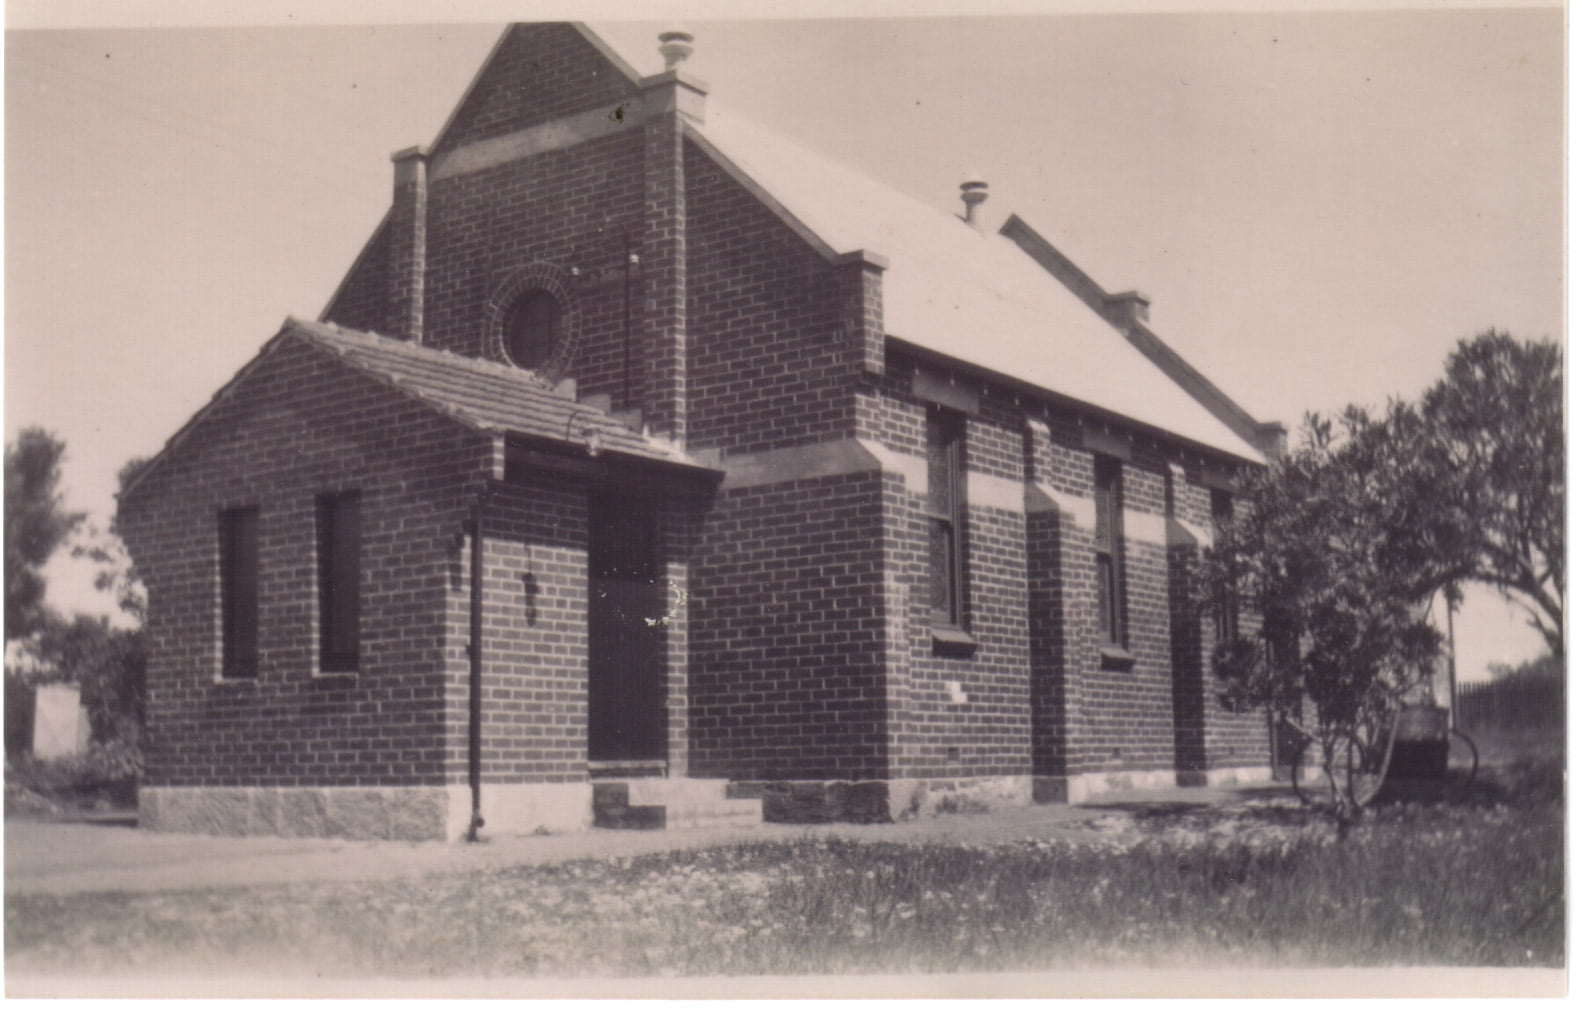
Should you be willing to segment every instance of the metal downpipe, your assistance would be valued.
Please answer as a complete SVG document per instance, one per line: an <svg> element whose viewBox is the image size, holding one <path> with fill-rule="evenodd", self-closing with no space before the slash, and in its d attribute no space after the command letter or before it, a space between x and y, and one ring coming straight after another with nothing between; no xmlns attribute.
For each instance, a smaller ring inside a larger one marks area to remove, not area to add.
<svg viewBox="0 0 1579 1009"><path fill-rule="evenodd" d="M481 809L483 624L483 579L484 563L483 518L487 497L486 492L480 494L471 525L470 601L469 656L468 780L471 796L471 815L466 837L467 842L478 842L478 832L484 825Z"/></svg>

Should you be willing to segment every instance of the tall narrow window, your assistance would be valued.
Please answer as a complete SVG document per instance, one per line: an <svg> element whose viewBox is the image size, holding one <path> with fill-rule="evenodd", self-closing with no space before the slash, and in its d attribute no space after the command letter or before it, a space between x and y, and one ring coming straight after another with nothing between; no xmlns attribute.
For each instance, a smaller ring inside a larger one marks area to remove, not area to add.
<svg viewBox="0 0 1579 1009"><path fill-rule="evenodd" d="M1099 635L1102 644L1123 647L1125 634L1125 617L1123 571L1123 541L1122 462L1113 458L1098 455L1095 459L1095 557L1097 573Z"/></svg>
<svg viewBox="0 0 1579 1009"><path fill-rule="evenodd" d="M226 678L251 678L257 676L258 610L258 508L248 507L221 511L219 516L222 662L221 675Z"/></svg>
<svg viewBox="0 0 1579 1009"><path fill-rule="evenodd" d="M359 667L360 578L361 528L359 492L342 493L318 498L319 581L320 585L320 669L324 672L355 672Z"/></svg>
<svg viewBox="0 0 1579 1009"><path fill-rule="evenodd" d="M965 507L963 488L965 417L956 412L934 407L927 413L928 515L930 527L929 559L933 618L936 625L963 629L964 625L965 556L963 538Z"/></svg>
<svg viewBox="0 0 1579 1009"><path fill-rule="evenodd" d="M1229 582L1220 586L1217 602L1216 633L1219 642L1232 640L1238 636L1239 631L1237 587ZM1212 517L1219 536L1232 521L1234 510L1232 496L1226 491L1214 488L1211 492Z"/></svg>

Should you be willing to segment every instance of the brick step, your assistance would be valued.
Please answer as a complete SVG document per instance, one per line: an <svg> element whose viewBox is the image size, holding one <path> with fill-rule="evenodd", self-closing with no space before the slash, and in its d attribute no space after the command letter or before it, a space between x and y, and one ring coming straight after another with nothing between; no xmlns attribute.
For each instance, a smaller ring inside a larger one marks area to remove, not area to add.
<svg viewBox="0 0 1579 1009"><path fill-rule="evenodd" d="M744 799L720 799L707 802L669 804L666 808L666 829L685 829L715 827L743 827L756 826L764 823L760 800Z"/></svg>
<svg viewBox="0 0 1579 1009"><path fill-rule="evenodd" d="M595 804L593 812L593 824L595 828L610 829L643 830L660 830L666 828L666 808L661 806L638 806L616 805L599 806Z"/></svg>
<svg viewBox="0 0 1579 1009"><path fill-rule="evenodd" d="M594 826L609 829L679 829L753 826L763 822L760 799L726 798L727 784L724 780L643 778L614 781L593 781Z"/></svg>
<svg viewBox="0 0 1579 1009"><path fill-rule="evenodd" d="M613 805L662 805L678 802L708 802L728 798L728 782L721 779L694 779L638 778L637 779L593 780L594 804Z"/></svg>
<svg viewBox="0 0 1579 1009"><path fill-rule="evenodd" d="M718 801L727 798L728 781L724 779L674 778L638 778L627 781L629 802L633 805L659 805L683 802L701 802Z"/></svg>

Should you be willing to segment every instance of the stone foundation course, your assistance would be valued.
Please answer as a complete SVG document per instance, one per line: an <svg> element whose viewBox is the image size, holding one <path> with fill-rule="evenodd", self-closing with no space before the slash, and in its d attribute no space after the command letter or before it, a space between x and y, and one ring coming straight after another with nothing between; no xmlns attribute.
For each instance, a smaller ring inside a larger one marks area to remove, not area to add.
<svg viewBox="0 0 1579 1009"><path fill-rule="evenodd" d="M738 782L728 786L731 798L761 798L763 818L767 822L801 823L847 822L854 823L876 823L895 822L942 814L983 812L1032 804L1032 779L1028 776L986 778L837 781L814 780Z"/></svg>
<svg viewBox="0 0 1579 1009"><path fill-rule="evenodd" d="M446 788L354 788L260 788L246 787L170 788L143 788L139 795L139 826L153 831L231 836L330 837L360 840L438 840L447 838L451 802Z"/></svg>
<svg viewBox="0 0 1579 1009"><path fill-rule="evenodd" d="M146 787L139 792L139 826L152 831L240 837L339 838L354 840L455 841L465 837L470 821L470 791L464 786L274 788L260 787ZM587 829L591 824L591 787L585 784L527 785L483 786L484 834L564 833Z"/></svg>

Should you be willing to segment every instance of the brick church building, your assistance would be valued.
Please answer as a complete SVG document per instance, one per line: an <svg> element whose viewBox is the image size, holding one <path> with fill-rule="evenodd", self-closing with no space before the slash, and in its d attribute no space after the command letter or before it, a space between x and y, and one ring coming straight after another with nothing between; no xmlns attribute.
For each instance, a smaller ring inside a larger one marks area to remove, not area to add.
<svg viewBox="0 0 1579 1009"><path fill-rule="evenodd" d="M1281 427L1255 421L1150 330L1144 296L1105 290L1017 216L994 214L985 183L966 179L954 211L923 204L729 114L685 68L689 36L663 36L664 70L644 76L583 25L510 26L432 145L394 154L392 205L318 321L289 320L122 492L119 523L148 590L150 643L142 822L163 830L409 838L778 819L890 820L950 808L1081 800L1109 789L1265 776L1270 750L1266 716L1222 711L1207 663L1215 632L1191 603L1191 571L1238 472L1280 450Z"/></svg>

